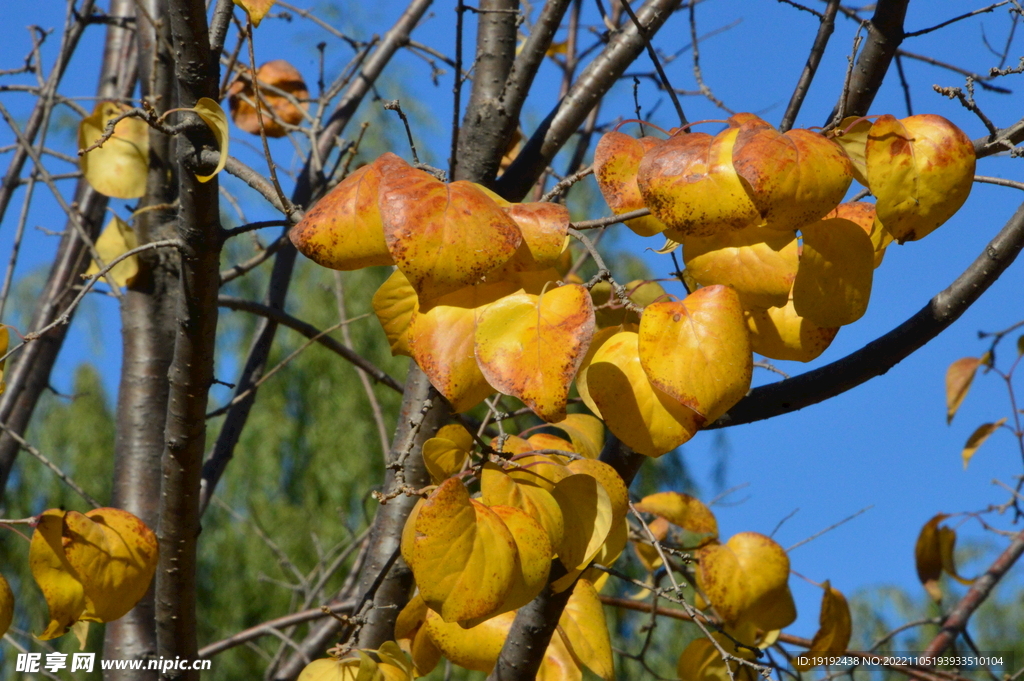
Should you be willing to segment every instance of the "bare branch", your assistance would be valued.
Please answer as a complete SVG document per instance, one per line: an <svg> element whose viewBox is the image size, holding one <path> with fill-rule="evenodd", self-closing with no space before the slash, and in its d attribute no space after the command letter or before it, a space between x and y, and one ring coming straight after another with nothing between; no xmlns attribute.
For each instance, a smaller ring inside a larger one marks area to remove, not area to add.
<svg viewBox="0 0 1024 681"><path fill-rule="evenodd" d="M779 127L781 131L785 132L792 128L815 75L820 62L834 29L834 22L841 0L829 0L825 13L821 17L821 22L805 66L785 112Z"/></svg>

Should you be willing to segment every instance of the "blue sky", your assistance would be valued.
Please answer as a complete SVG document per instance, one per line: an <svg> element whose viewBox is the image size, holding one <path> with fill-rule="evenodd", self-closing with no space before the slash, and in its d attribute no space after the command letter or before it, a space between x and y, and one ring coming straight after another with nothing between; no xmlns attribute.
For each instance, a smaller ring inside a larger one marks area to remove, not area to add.
<svg viewBox="0 0 1024 681"><path fill-rule="evenodd" d="M960 448L976 425L1009 415L1005 387L996 376L980 376L952 426L946 426L943 383L946 366L960 357L981 354L988 346L976 338L979 330L995 331L1023 319L1024 264L1016 263L955 325L888 373L834 399L779 418L728 430L729 462L727 486L747 485L729 499L743 503L716 508L723 535L750 530L770 534L782 519L799 509L774 535L787 547L867 506L873 508L851 522L792 552L793 569L817 581L828 579L847 595L867 586L889 583L917 589L912 552L919 528L937 512L977 511L1005 501L1008 495L991 483L996 478L1008 483L1023 470L1014 439L1004 431L991 437L965 472L960 460ZM816 18L773 0L708 0L697 7L699 33L730 27L700 44L703 77L716 96L738 111L751 111L778 123L818 26ZM1022 198L1015 189L978 185L960 213L923 241L890 248L875 276L872 302L864 319L843 329L823 358L806 367L778 361L779 368L792 374L839 359L901 323L956 278L1006 222ZM403 52L394 65L414 111L415 133L428 161L446 166L450 115L451 73L433 86L427 62ZM104 368L110 395L115 394L120 345L115 302L93 295L87 314L78 316L53 384L67 390L74 365L86 359ZM1002 9L905 42L904 48L983 73L998 62L982 41L1003 46L1008 22ZM327 40L327 67L346 61L350 51L322 30L296 17L292 23L270 19L257 32L257 59L288 58L313 83L316 79L318 41ZM856 24L841 18L796 125L805 127L823 124L840 92ZM951 119L975 139L986 132L978 119L957 104L931 91L932 84L963 87L963 76L910 59L904 61L915 113L936 113ZM28 23L59 28L63 20L63 3L10 0L5 7L5 38L0 43L0 69L18 66L29 47ZM49 260L57 241L32 227L60 230L64 224L51 199L33 204L19 277ZM357 35L384 32L402 8L393 0L326 13L339 28L364 27ZM979 106L1001 128L1020 119L1024 75L1000 80L1015 93L1005 96L977 90ZM64 92L91 96L98 66L91 59L103 29L91 28L65 81ZM414 38L448 54L453 53L452 5L439 2ZM973 3L933 0L909 5L908 30L923 28L975 8ZM688 465L711 497L714 435L700 434L682 449ZM559 74L548 64L522 118L528 134L557 98ZM810 636L816 628L819 590L793 579L801 617L792 632ZM643 249L662 246L659 239L643 240L621 228L620 246L637 252L659 277L672 269L671 260ZM646 80L640 86L640 101L653 122L669 127L675 124L671 107ZM870 113L907 115L902 92L894 71L885 83ZM623 82L613 90L602 110L601 123L632 116L632 84ZM655 43L670 54L690 43L685 13L672 18ZM990 158L979 162L978 173L1022 180L1022 159ZM666 70L675 87L695 90L691 53L687 49ZM19 192L0 229L0 262L7 262L22 196ZM682 98L689 120L725 118L726 114L701 97ZM3 102L24 120L30 103L27 95L2 92ZM250 220L276 218L255 198L244 203ZM285 167L295 159L286 140L273 147ZM987 536L971 520L960 528L961 538ZM1024 52L1024 39L1019 32L1008 61L1012 66ZM264 166L238 144L233 151L257 168ZM587 210L588 218L608 214L600 201ZM58 39L53 35L43 51L50 63ZM15 323L19 311L9 307L3 322ZM396 89L387 79L379 85L385 96ZM774 381L778 377L759 371L756 382ZM645 57L630 70L650 71ZM466 33L466 53L472 53L473 31ZM0 134L0 146L11 143L6 127ZM993 518L993 524L1008 528L1008 518ZM1002 355L1012 354L1012 336Z"/></svg>

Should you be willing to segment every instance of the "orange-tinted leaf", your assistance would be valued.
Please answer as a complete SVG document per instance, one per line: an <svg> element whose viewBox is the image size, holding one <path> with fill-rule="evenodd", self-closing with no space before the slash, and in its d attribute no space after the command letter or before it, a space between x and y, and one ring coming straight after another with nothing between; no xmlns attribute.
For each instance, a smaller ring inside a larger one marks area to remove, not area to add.
<svg viewBox="0 0 1024 681"><path fill-rule="evenodd" d="M590 475L573 474L556 483L552 493L562 512L566 528L572 529L566 532L557 550L559 559L569 571L585 567L598 552L608 536L613 522L613 513L610 498L603 485Z"/></svg>
<svg viewBox="0 0 1024 681"><path fill-rule="evenodd" d="M684 236L710 236L723 231L742 229L759 223L761 218L732 162L733 149L739 130L732 127L713 137L703 133L677 134L646 153L640 165L637 176L639 188L645 203L654 215L669 227L666 234L672 240L681 242Z"/></svg>
<svg viewBox="0 0 1024 681"><path fill-rule="evenodd" d="M84 588L86 607L81 618L88 621L109 622L124 616L145 594L155 573L158 556L157 536L139 519L129 512L114 508L98 508L83 514L73 511L66 512L63 519L63 548L69 564L73 567Z"/></svg>
<svg viewBox="0 0 1024 681"><path fill-rule="evenodd" d="M434 484L439 484L448 478L460 472L468 459L473 445L472 435L460 424L450 424L441 428L435 437L427 440L422 447L422 454L424 462Z"/></svg>
<svg viewBox="0 0 1024 681"><path fill-rule="evenodd" d="M765 631L780 629L792 623L796 617L795 605L788 587L789 560L785 551L771 539L755 532L745 532L734 535L726 544L711 543L699 550L698 584L725 623L734 626L742 622Z"/></svg>
<svg viewBox="0 0 1024 681"><path fill-rule="evenodd" d="M863 186L868 187L866 159L866 142L873 122L868 118L849 116L841 121L837 129L843 131L841 135L837 133L833 139L844 151L852 164L852 175Z"/></svg>
<svg viewBox="0 0 1024 681"><path fill-rule="evenodd" d="M115 215L109 221L96 241L95 246L97 252L105 266L118 257L138 246L137 236L129 225ZM103 280L108 283L112 280L117 287L132 285L139 271L138 259L137 255L132 255L121 261L104 275ZM102 269L94 259L86 271L85 276L97 275Z"/></svg>
<svg viewBox="0 0 1024 681"><path fill-rule="evenodd" d="M964 468L966 469L971 459L983 443L1007 421L1006 416L998 421L993 423L987 423L980 426L973 432L966 442L962 451L962 457Z"/></svg>
<svg viewBox="0 0 1024 681"><path fill-rule="evenodd" d="M555 266L559 261L565 248L570 219L569 211L564 205L547 202L532 202L530 203L509 204L504 210L516 223L522 235L522 241L515 255L506 264L503 270L511 268L516 271L537 270Z"/></svg>
<svg viewBox="0 0 1024 681"><path fill-rule="evenodd" d="M735 290L725 286L709 286L693 292L683 300L655 303L645 309L639 329L639 359L652 384L679 402L691 408L708 423L713 422L743 397L749 389L752 375L752 360L749 336L739 298Z"/></svg>
<svg viewBox="0 0 1024 681"><path fill-rule="evenodd" d="M378 190L383 169L390 164L405 164L392 154L386 154L370 164L359 168L318 201L290 231L289 237L299 251L322 266L340 270L353 270L375 265L389 265L393 263L385 242L382 222L378 206Z"/></svg>
<svg viewBox="0 0 1024 681"><path fill-rule="evenodd" d="M14 595L6 579L0 574L0 638L6 633L13 621L14 609Z"/></svg>
<svg viewBox="0 0 1024 681"><path fill-rule="evenodd" d="M889 114L877 118L871 128L866 144L866 161L869 186L877 201L878 219L899 243L922 238L945 222L963 205L972 188L976 161L973 143L969 137L949 121L937 115L923 114L899 120Z"/></svg>
<svg viewBox="0 0 1024 681"><path fill-rule="evenodd" d="M518 226L493 200L471 183L462 181L445 184L423 171L395 163L383 168L379 192L379 205L387 246L396 264L417 291L422 304L477 282L482 276L504 264L516 251L522 240Z"/></svg>
<svg viewBox="0 0 1024 681"><path fill-rule="evenodd" d="M690 276L703 287L718 284L729 285L735 288L745 308L766 308L785 305L798 269L798 246L795 232L785 232L759 227L749 227L742 230L726 232L710 237L689 237L683 240L683 261Z"/></svg>
<svg viewBox="0 0 1024 681"><path fill-rule="evenodd" d="M807 223L822 218L842 200L852 180L852 163L836 143L818 133L803 129L792 129L783 134L749 114L744 117L755 121L741 119L732 158L736 173L746 182L752 201L759 211L767 228L790 231L798 229Z"/></svg>
<svg viewBox="0 0 1024 681"><path fill-rule="evenodd" d="M819 656L841 655L846 651L852 634L852 621L849 606L843 594L830 586L830 582L826 581L823 585L824 589L819 616L819 629L814 635L811 647L804 656L811 658ZM806 671L815 665L802 665L794 662L794 667L801 671Z"/></svg>
<svg viewBox="0 0 1024 681"><path fill-rule="evenodd" d="M980 358L966 357L953 362L947 370L945 379L947 412L947 424L951 423L968 392L970 388L978 368L982 363Z"/></svg>
<svg viewBox="0 0 1024 681"><path fill-rule="evenodd" d="M586 667L606 681L612 681L615 677L611 644L602 604L592 583L584 579L579 579L576 584L563 612L559 619L559 635L578 664Z"/></svg>
<svg viewBox="0 0 1024 681"><path fill-rule="evenodd" d="M408 341L408 330L418 306L418 299L412 286L400 271L396 270L381 286L374 295L372 301L373 308L389 342L392 355L401 355L412 356Z"/></svg>
<svg viewBox="0 0 1024 681"><path fill-rule="evenodd" d="M41 514L31 540L29 555L29 564L33 577L41 590L49 608L50 619L45 631L37 636L41 640L49 640L64 635L75 622L79 620L86 607L85 593L82 585L64 553L62 535L64 511L51 508Z"/></svg>
<svg viewBox="0 0 1024 681"><path fill-rule="evenodd" d="M421 304L411 321L407 330L411 355L439 392L449 401L456 412L463 412L473 407L494 391L480 370L474 351L474 338L477 321L484 307L515 290L516 284L503 282L468 287L439 298L431 308L424 311Z"/></svg>
<svg viewBox="0 0 1024 681"><path fill-rule="evenodd" d="M242 8L246 11L250 18L254 27L258 26L264 17L269 11L274 4L275 0L234 0L234 4Z"/></svg>
<svg viewBox="0 0 1024 681"><path fill-rule="evenodd" d="M241 130L256 135L260 135L260 126L255 107L250 102L257 103L261 108L265 133L268 137L277 138L287 135L287 129L282 123L295 126L302 122L309 95L306 85L299 71L287 61L278 59L265 63L258 68L256 74L262 95L258 101L248 78L238 78L232 83L227 92L232 119ZM300 102L300 108L275 90L286 92ZM266 89L269 84L274 90Z"/></svg>
<svg viewBox="0 0 1024 681"><path fill-rule="evenodd" d="M649 456L659 456L674 449L690 439L704 422L696 412L659 389L651 382L640 361L637 332L608 329L606 334L595 339L596 352L577 378L577 386L581 396L590 408L603 417L608 428L621 440L634 450Z"/></svg>
<svg viewBox="0 0 1024 681"><path fill-rule="evenodd" d="M871 291L874 266L874 249L868 236L860 226L848 220L836 218L808 224L802 229L803 247L799 267L793 289L794 310L796 314L826 328L843 326L859 319L867 309Z"/></svg>
<svg viewBox="0 0 1024 681"><path fill-rule="evenodd" d="M411 566L423 600L447 622L457 622L485 616L500 607L512 585L517 549L513 537L499 516L482 504L471 499L462 481L450 478L440 485L421 507L415 521L415 537L411 551Z"/></svg>
<svg viewBox="0 0 1024 681"><path fill-rule="evenodd" d="M683 544L688 547L697 547L718 538L717 520L709 508L698 499L689 495L670 491L653 494L645 497L635 505L637 511L656 515L681 528L688 534L683 537Z"/></svg>
<svg viewBox="0 0 1024 681"><path fill-rule="evenodd" d="M792 299L783 307L776 307L765 310L745 311L753 351L771 359L809 362L821 355L829 346L839 331L839 327L824 328L796 313Z"/></svg>
<svg viewBox="0 0 1024 681"><path fill-rule="evenodd" d="M511 477L496 464L489 462L484 464L481 474L481 490L483 503L489 506L501 505L521 509L540 524L546 531L553 549L560 546L564 532L564 523L561 509L549 490Z"/></svg>
<svg viewBox="0 0 1024 681"><path fill-rule="evenodd" d="M125 118L116 124L113 135L102 146L92 150L80 157L79 164L86 180L99 193L115 198L132 199L145 195L149 158L149 126L139 118ZM113 102L98 102L91 115L81 120L78 130L78 149L85 149L98 142L105 132L107 123L129 107Z"/></svg>
<svg viewBox="0 0 1024 681"><path fill-rule="evenodd" d="M597 459L604 447L604 423L590 414L575 413L567 415L564 420L551 424L569 435L575 451L589 459Z"/></svg>
<svg viewBox="0 0 1024 681"><path fill-rule="evenodd" d="M564 639L561 635L553 635L541 663L535 681L583 681L583 674L582 669L573 657L566 645Z"/></svg>
<svg viewBox="0 0 1024 681"><path fill-rule="evenodd" d="M659 145L661 141L654 138L637 139L617 131L612 131L601 137L594 151L594 172L600 191L615 215L646 207L637 183L637 174L642 158L648 150ZM652 236L665 230L667 226L654 216L632 219L624 223L639 236Z"/></svg>
<svg viewBox="0 0 1024 681"><path fill-rule="evenodd" d="M882 263L886 248L893 242L893 237L878 221L874 204L866 202L849 202L838 205L836 209L828 214L824 219L841 218L849 220L860 226L868 234L874 248L874 263L875 269Z"/></svg>
<svg viewBox="0 0 1024 681"><path fill-rule="evenodd" d="M502 298L483 311L476 327L475 352L478 363L487 381L501 392L518 397L539 416L548 421L559 421L565 417L565 406L570 386L583 359L595 328L594 315L589 293L583 286L568 284L535 296L522 292Z"/></svg>

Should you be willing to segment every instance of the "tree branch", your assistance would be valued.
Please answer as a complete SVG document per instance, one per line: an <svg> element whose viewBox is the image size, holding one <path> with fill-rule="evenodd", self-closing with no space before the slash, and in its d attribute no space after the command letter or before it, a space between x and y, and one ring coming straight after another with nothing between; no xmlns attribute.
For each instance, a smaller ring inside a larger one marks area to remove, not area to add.
<svg viewBox="0 0 1024 681"><path fill-rule="evenodd" d="M815 75L829 40L834 30L834 22L841 0L830 0L825 12L821 18L819 28L812 46L811 51L799 80L778 128L783 132L790 130L793 126Z"/></svg>
<svg viewBox="0 0 1024 681"><path fill-rule="evenodd" d="M893 330L846 357L823 367L786 380L754 389L709 428L727 427L761 420L798 410L836 396L884 373L935 337L963 314L1016 258L1024 245L1024 203L969 267L947 288L938 294L916 314Z"/></svg>

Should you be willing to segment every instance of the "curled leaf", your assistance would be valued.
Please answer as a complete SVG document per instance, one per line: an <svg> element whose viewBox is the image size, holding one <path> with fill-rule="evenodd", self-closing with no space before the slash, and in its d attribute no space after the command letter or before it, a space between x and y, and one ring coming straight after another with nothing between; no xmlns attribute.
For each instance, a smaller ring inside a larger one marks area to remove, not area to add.
<svg viewBox="0 0 1024 681"><path fill-rule="evenodd" d="M843 654L847 649L852 633L852 620L849 606L843 594L830 586L830 582L826 581L823 585L823 593L819 617L819 628L813 638L811 647L803 657L812 658ZM811 669L813 665L802 665L794 662L794 667L802 672Z"/></svg>
<svg viewBox="0 0 1024 681"><path fill-rule="evenodd" d="M425 465L435 485L439 484L448 478L460 472L468 459L473 445L472 437L462 424L450 424L441 428L434 438L428 439L422 446L422 454Z"/></svg>
<svg viewBox="0 0 1024 681"><path fill-rule="evenodd" d="M1005 417L996 422L983 424L977 428L970 436L964 446L962 453L962 457L964 468L966 469L971 459L983 443L1007 421Z"/></svg>
<svg viewBox="0 0 1024 681"><path fill-rule="evenodd" d="M617 131L611 131L602 136L594 150L594 174L603 197L614 213L619 214L634 211L645 207L644 201L637 183L637 175L641 161L646 152L662 143L659 139L648 137L638 139ZM653 215L634 219L624 222L630 229L640 236L652 236L665 230L667 226Z"/></svg>
<svg viewBox="0 0 1024 681"><path fill-rule="evenodd" d="M418 298L406 276L396 269L375 293L372 299L372 306L388 340L393 355L401 355L412 356L409 344L409 329L418 306Z"/></svg>
<svg viewBox="0 0 1024 681"><path fill-rule="evenodd" d="M915 547L915 562L919 579L933 600L940 603L942 596L939 579L943 571L961 583L968 584L974 582L959 576L955 566L954 551L957 534L953 528L938 525L948 517L948 514L937 514L926 523L919 534Z"/></svg>
<svg viewBox="0 0 1024 681"><path fill-rule="evenodd" d="M682 537L683 545L689 547L698 547L718 538L717 520L711 510L697 498L681 493L668 491L646 496L634 505L637 511L656 515L683 529L687 536Z"/></svg>
<svg viewBox="0 0 1024 681"><path fill-rule="evenodd" d="M212 174L204 176L196 174L196 178L201 182L207 182L219 173L225 166L228 160L229 138L229 131L226 114L217 102L207 97L201 97L190 110L197 114L211 130L217 142L219 154L217 166Z"/></svg>
<svg viewBox="0 0 1024 681"><path fill-rule="evenodd" d="M569 435L575 451L589 459L597 459L604 447L604 423L590 414L576 413L567 415L565 419L551 425L562 430Z"/></svg>

